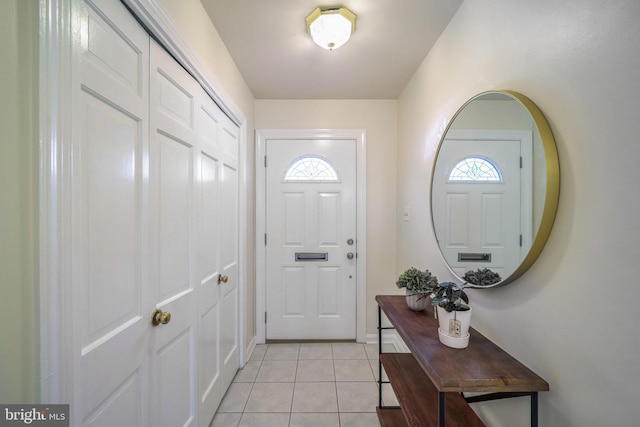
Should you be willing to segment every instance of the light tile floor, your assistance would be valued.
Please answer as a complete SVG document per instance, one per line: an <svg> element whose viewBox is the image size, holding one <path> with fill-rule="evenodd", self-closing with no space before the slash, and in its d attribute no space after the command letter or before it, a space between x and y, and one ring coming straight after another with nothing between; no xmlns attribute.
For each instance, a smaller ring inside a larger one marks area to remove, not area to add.
<svg viewBox="0 0 640 427"><path fill-rule="evenodd" d="M247 427L252 426L287 427L341 427L375 427L380 425L375 411L378 401L377 377L378 373L378 346L353 343L288 343L258 345L243 369L239 371L220 405L212 423L211 427ZM383 385L383 400L385 405L398 405L390 385ZM385 345L383 351L394 351L393 345Z"/></svg>

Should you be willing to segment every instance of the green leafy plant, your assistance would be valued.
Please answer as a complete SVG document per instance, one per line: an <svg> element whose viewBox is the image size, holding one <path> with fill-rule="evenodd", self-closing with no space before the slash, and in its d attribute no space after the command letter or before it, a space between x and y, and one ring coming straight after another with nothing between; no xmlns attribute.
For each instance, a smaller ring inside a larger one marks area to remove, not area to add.
<svg viewBox="0 0 640 427"><path fill-rule="evenodd" d="M462 278L465 282L473 285L483 287L492 285L501 281L502 280L501 276L497 273L487 268L479 268L476 270L470 270L466 272Z"/></svg>
<svg viewBox="0 0 640 427"><path fill-rule="evenodd" d="M464 286L453 282L441 282L437 287L431 296L432 304L434 306L440 306L448 312L457 311L466 311L470 309L469 305L464 305L469 303L469 299L467 295L464 291Z"/></svg>
<svg viewBox="0 0 640 427"><path fill-rule="evenodd" d="M423 271L413 267L411 267L403 272L397 279L396 284L398 288L404 288L415 293L425 295L431 294L435 290L438 285L438 279L428 269Z"/></svg>

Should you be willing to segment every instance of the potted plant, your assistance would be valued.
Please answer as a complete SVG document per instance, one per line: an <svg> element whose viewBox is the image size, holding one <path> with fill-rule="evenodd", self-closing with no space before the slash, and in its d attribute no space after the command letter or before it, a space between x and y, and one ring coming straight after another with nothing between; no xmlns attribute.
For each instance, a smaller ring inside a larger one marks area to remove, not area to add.
<svg viewBox="0 0 640 427"><path fill-rule="evenodd" d="M493 285L501 281L502 279L498 273L494 272L488 268L479 268L476 270L470 270L466 272L462 278L464 281L470 285L480 287L488 287Z"/></svg>
<svg viewBox="0 0 640 427"><path fill-rule="evenodd" d="M432 300L432 305L436 306L436 311L439 322L439 338L442 343L451 347L458 348L464 348L468 345L471 308L468 304L470 300L464 290L465 285L460 285L453 282L442 282L437 287L431 296Z"/></svg>
<svg viewBox="0 0 640 427"><path fill-rule="evenodd" d="M412 267L403 272L397 279L396 284L398 288L405 288L407 296L406 299L408 307L415 311L424 311L428 305L428 296L433 293L438 284L438 279L428 269L423 271Z"/></svg>

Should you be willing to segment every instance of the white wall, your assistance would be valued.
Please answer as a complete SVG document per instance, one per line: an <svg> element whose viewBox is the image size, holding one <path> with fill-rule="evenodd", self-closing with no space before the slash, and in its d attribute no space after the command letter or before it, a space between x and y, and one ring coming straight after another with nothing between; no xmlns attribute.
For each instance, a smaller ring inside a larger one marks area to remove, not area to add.
<svg viewBox="0 0 640 427"><path fill-rule="evenodd" d="M374 299L376 294L387 293L388 283L395 283L395 241L396 157L397 104L395 100L256 100L255 107L256 129L366 129L367 185L367 265L366 269L367 285L367 334L375 334L377 325L377 306Z"/></svg>
<svg viewBox="0 0 640 427"><path fill-rule="evenodd" d="M215 77L223 89L233 100L246 116L249 123L253 125L253 96L217 31L211 22L200 0L157 0L165 11L179 28L182 34L196 53L199 59Z"/></svg>
<svg viewBox="0 0 640 427"><path fill-rule="evenodd" d="M37 228L37 137L37 84L37 2L27 2L20 0L1 0L0 5L0 53L3 58L0 62L0 167L0 402L5 403L35 402L37 398L38 369L36 276L37 254L36 238Z"/></svg>
<svg viewBox="0 0 640 427"><path fill-rule="evenodd" d="M549 121L557 142L560 160L561 185L558 215L549 240L538 261L524 276L503 288L469 292L474 311L472 325L550 382L550 391L540 395L540 426L637 426L640 419L638 392L640 388L640 334L636 331L639 289L635 267L640 259L640 204L637 187L640 180L640 145L637 137L640 91L640 3L635 0L604 1L600 0L531 1L525 0L466 1L398 100L398 235L397 274L410 265L432 269L442 281L452 279L440 257L430 225L429 200L430 173L437 145L447 123L460 105L477 93L493 89L511 89L525 94L539 106ZM528 399L475 405L489 426L528 426ZM405 223L399 219L404 205L411 205L414 220Z"/></svg>

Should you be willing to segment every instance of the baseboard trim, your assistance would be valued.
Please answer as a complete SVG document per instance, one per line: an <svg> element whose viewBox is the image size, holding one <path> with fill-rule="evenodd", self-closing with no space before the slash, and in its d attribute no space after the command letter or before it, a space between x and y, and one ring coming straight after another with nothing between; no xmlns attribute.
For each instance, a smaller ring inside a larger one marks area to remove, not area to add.
<svg viewBox="0 0 640 427"><path fill-rule="evenodd" d="M382 335L382 344L391 344L397 352L410 352L410 351L404 342L399 336L395 330L387 330ZM244 359L245 363L250 360L253 353L256 347L256 336L254 335L244 350L245 355ZM294 340L290 341L286 340L280 341L276 340L272 342L270 339L269 343L280 343L293 342L297 343L304 342L342 342L339 340L326 340L328 341L320 340ZM365 344L378 344L378 334L367 334L365 338ZM345 340L344 342L354 342L354 340Z"/></svg>
<svg viewBox="0 0 640 427"><path fill-rule="evenodd" d="M399 336L395 330L387 330L382 335L382 344L392 344L397 352L410 352L408 348L404 342ZM366 344L378 344L378 334L367 334L366 339Z"/></svg>
<svg viewBox="0 0 640 427"><path fill-rule="evenodd" d="M245 346L244 353L244 357L242 363L242 365L238 368L242 369L251 358L252 355L256 347L256 336L254 335L251 339L246 347Z"/></svg>

